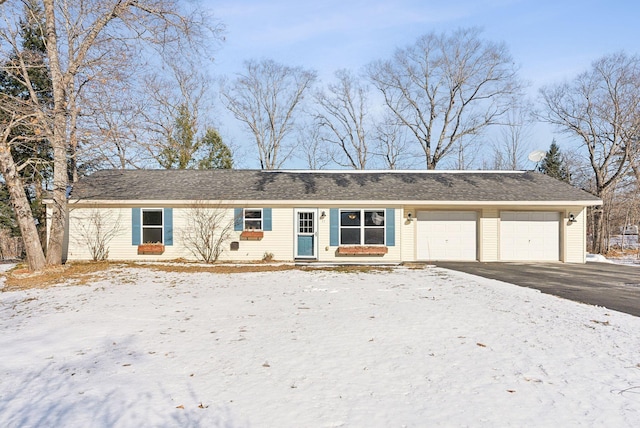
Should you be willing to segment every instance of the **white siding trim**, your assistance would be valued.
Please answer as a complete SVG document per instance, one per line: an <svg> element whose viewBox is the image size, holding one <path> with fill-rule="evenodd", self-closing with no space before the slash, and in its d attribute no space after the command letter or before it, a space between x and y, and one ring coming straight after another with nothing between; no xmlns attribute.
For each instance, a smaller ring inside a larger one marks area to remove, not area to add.
<svg viewBox="0 0 640 428"><path fill-rule="evenodd" d="M484 208L479 217L479 242L478 257L480 262L491 262L499 260L499 212L497 208Z"/></svg>
<svg viewBox="0 0 640 428"><path fill-rule="evenodd" d="M204 205L210 202L212 206L244 207L283 206L289 207L313 205L319 207L360 207L379 206L383 207L394 206L453 206L467 207L510 206L526 206L537 207L560 206L595 206L602 205L602 201L485 201L447 201L415 200L322 200L221 200L223 201L204 201ZM125 205L141 207L150 206L185 206L202 205L203 201L191 200L85 200L71 199L68 204L75 205Z"/></svg>

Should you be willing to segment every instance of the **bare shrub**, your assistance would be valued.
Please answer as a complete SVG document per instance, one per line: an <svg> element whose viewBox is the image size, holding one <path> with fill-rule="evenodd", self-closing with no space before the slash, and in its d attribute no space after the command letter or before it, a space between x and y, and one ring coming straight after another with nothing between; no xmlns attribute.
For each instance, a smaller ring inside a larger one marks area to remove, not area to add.
<svg viewBox="0 0 640 428"><path fill-rule="evenodd" d="M76 242L80 245L85 245L89 250L93 261L98 261L107 260L109 255L109 244L114 237L121 231L120 216L115 217L110 210L100 209L94 208L85 217L81 217L77 227L78 235Z"/></svg>
<svg viewBox="0 0 640 428"><path fill-rule="evenodd" d="M229 219L226 214L227 210L219 206L211 207L206 207L204 204L200 203L189 208L186 217L186 224L181 233L183 243L196 258L207 263L212 263L217 261L223 251L223 247L225 243L230 237L233 227L234 221Z"/></svg>

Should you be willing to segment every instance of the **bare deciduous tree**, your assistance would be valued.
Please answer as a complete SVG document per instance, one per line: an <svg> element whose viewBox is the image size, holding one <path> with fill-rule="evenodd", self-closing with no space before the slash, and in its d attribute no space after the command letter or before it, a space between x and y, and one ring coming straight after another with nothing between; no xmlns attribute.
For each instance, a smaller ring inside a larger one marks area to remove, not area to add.
<svg viewBox="0 0 640 428"><path fill-rule="evenodd" d="M149 156L140 142L148 140L144 134L145 113L149 111L149 103L143 99L142 90L147 85L139 84L138 77L133 73L139 73L141 68L132 66L124 61L122 63L104 64L104 70L98 71L103 75L109 67L109 78L92 76L91 83L86 83L80 93L81 98L79 103L82 107L81 123L76 133L80 134L79 138L84 144L73 151L76 158L76 167L81 163L91 163L98 166L118 169L139 168L150 164Z"/></svg>
<svg viewBox="0 0 640 428"><path fill-rule="evenodd" d="M297 136L297 144L301 149L300 154L309 169L314 170L319 170L324 169L331 164L331 153L327 148L326 143L321 137L320 127L315 124L308 124L300 127Z"/></svg>
<svg viewBox="0 0 640 428"><path fill-rule="evenodd" d="M630 165L633 174L635 178L636 189L639 195L640 193L640 134L632 139L630 146Z"/></svg>
<svg viewBox="0 0 640 428"><path fill-rule="evenodd" d="M447 159L446 166L447 169L460 170L466 170L471 168L476 163L479 152L476 146L477 142L476 135L472 135L461 138L452 146L450 159Z"/></svg>
<svg viewBox="0 0 640 428"><path fill-rule="evenodd" d="M228 209L223 208L219 206L209 207L201 202L188 208L186 215L186 224L181 233L182 239L185 246L195 257L207 263L212 263L218 260L223 251L225 243L229 240L234 224L234 220L228 218L227 213Z"/></svg>
<svg viewBox="0 0 640 428"><path fill-rule="evenodd" d="M148 140L144 145L148 153L158 165L164 168L186 169L195 167L206 150L203 138L207 130L213 127L205 125L206 118L204 113L209 110L211 97L210 90L210 80L206 74L196 71L197 67L188 60L173 58L164 66L169 72L167 76L155 74L145 77L145 91L148 99L144 114Z"/></svg>
<svg viewBox="0 0 640 428"><path fill-rule="evenodd" d="M423 150L426 169L435 169L439 161L450 153L461 139L478 135L489 126L497 124L509 110L515 97L521 93L522 85L517 76L517 70L505 45L494 43L480 39L480 31L476 29L462 29L454 32L450 35L430 33L420 38L415 44L403 49L398 49L391 59L376 61L368 66L368 76L383 96L385 103L402 124L409 129Z"/></svg>
<svg viewBox="0 0 640 428"><path fill-rule="evenodd" d="M494 169L503 170L518 170L522 169L527 159L527 156L530 151L530 146L529 139L531 135L531 129L532 125L531 116L531 107L527 105L516 106L505 115L505 123L500 129L497 137L492 146L494 154Z"/></svg>
<svg viewBox="0 0 640 428"><path fill-rule="evenodd" d="M640 57L619 53L606 56L594 62L590 70L581 74L569 82L544 88L540 92L545 107L544 120L557 126L559 130L578 139L587 148L590 165L593 171L593 192L605 202L602 210L594 210L593 222L594 244L593 252L600 253L606 249L606 221L609 201L613 198L612 194L618 182L629 169L629 161L635 141L640 130Z"/></svg>
<svg viewBox="0 0 640 428"><path fill-rule="evenodd" d="M255 140L262 169L278 169L293 152L293 146L286 146L286 140L294 127L296 114L307 92L316 80L316 73L299 67L291 67L277 63L272 60L251 60L244 63L245 70L230 84L226 82L221 86L222 101L236 119L245 125Z"/></svg>
<svg viewBox="0 0 640 428"><path fill-rule="evenodd" d="M76 148L80 139L77 133L78 123L81 117L79 104L83 88L93 85L99 85L110 75L105 72L114 61L119 64L122 57L132 59L126 55L129 47L139 45L158 46L160 55L196 47L195 41L212 34L216 36L215 28L211 29L209 17L193 7L187 12L174 0L82 0L74 2L65 2L57 0L42 0L44 15L44 35L47 59L52 85L52 102L44 106L37 102L38 98L33 85L29 78L28 62L19 47L17 17L20 13L9 3L0 10L4 21L0 31L2 51L0 56L17 58L13 77L21 81L30 95L28 105L17 103L2 103L16 108L9 112L11 124L28 123L38 128L51 145L53 156L52 201L46 263L61 264L65 222L67 186L69 182L68 166L71 159L72 173L75 179ZM37 270L43 268L41 250L27 243L37 241L37 233L30 230L29 224L33 224L33 216L23 208L26 200L19 190L23 186L15 172L16 167L10 155L10 142L5 141L0 156L2 172L12 197L25 242L30 269Z"/></svg>
<svg viewBox="0 0 640 428"><path fill-rule="evenodd" d="M417 164L415 161L415 156L411 153L407 137L407 128L400 123L392 114L386 114L384 118L378 122L375 128L374 141L374 154L377 158L381 159L385 169L389 169L393 170L413 167Z"/></svg>
<svg viewBox="0 0 640 428"><path fill-rule="evenodd" d="M4 128L0 140L0 171L4 179L10 198L11 205L24 243L27 260L30 269L35 270L42 269L45 265L45 258L33 214L25 191L24 184L19 174L18 166L12 157L11 148L15 141L10 137L13 127L26 122L35 121L34 115L30 113L28 108L11 103L4 99L2 101L3 109L11 106L11 119L3 124Z"/></svg>
<svg viewBox="0 0 640 428"><path fill-rule="evenodd" d="M95 208L88 211L86 216L77 219L77 233L76 242L80 245L86 246L90 253L93 261L100 261L107 260L109 256L109 245L113 238L117 236L121 230L121 221L120 216L114 216L111 210L107 210Z"/></svg>
<svg viewBox="0 0 640 428"><path fill-rule="evenodd" d="M337 149L331 151L334 162L341 166L359 170L365 169L370 155L369 141L371 124L368 112L368 86L361 83L360 79L348 70L342 69L335 73L336 82L328 85L326 91L320 91L315 95L315 100L320 109L314 115L319 127L326 130L322 139Z"/></svg>
<svg viewBox="0 0 640 428"><path fill-rule="evenodd" d="M42 110L47 111L50 105L50 81L41 43L37 46L25 46L25 42L32 43L41 42L43 32L41 27L43 19L42 12L32 1L21 5L8 5L0 10L4 22L0 30L0 54L2 81L2 87L0 93L0 172L4 179L12 208L24 242L27 261L31 268L41 269L45 264L45 259L38 233L35 220L25 188L26 184L20 172L26 169L40 170L38 163L43 161L33 149L37 145L46 143L46 124L40 120L43 116ZM30 36L36 40L28 40L29 35L23 34L26 27L33 31ZM39 184L34 187L37 192L42 190Z"/></svg>

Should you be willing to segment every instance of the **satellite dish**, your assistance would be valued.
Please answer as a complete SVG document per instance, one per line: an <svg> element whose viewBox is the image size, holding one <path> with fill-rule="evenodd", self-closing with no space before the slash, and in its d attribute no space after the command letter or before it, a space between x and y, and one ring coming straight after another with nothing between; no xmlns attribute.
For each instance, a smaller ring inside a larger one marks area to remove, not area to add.
<svg viewBox="0 0 640 428"><path fill-rule="evenodd" d="M536 162L534 163L540 162L546 155L546 151L537 150L532 152L528 155L528 159L532 162Z"/></svg>

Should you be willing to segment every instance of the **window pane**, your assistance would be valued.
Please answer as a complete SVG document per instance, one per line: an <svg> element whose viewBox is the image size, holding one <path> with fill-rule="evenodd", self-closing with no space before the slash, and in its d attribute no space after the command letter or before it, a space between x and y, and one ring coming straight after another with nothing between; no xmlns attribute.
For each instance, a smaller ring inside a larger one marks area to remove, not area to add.
<svg viewBox="0 0 640 428"><path fill-rule="evenodd" d="M384 245L384 228L365 228L365 245Z"/></svg>
<svg viewBox="0 0 640 428"><path fill-rule="evenodd" d="M342 211L341 215L340 226L360 226L360 211Z"/></svg>
<svg viewBox="0 0 640 428"><path fill-rule="evenodd" d="M313 213L307 213L301 212L303 213L298 213L299 218L298 225L299 229L299 233L313 233Z"/></svg>
<svg viewBox="0 0 640 428"><path fill-rule="evenodd" d="M143 228L143 236L142 243L163 243L162 234L162 228Z"/></svg>
<svg viewBox="0 0 640 428"><path fill-rule="evenodd" d="M341 245L360 245L360 234L361 228L341 228L340 232L341 236Z"/></svg>
<svg viewBox="0 0 640 428"><path fill-rule="evenodd" d="M384 211L365 211L365 226L383 226L384 224Z"/></svg>
<svg viewBox="0 0 640 428"><path fill-rule="evenodd" d="M245 230L261 230L262 228L261 223L262 225L261 220L246 220L245 223Z"/></svg>
<svg viewBox="0 0 640 428"><path fill-rule="evenodd" d="M143 226L162 226L162 210L143 210L142 215L142 222Z"/></svg>
<svg viewBox="0 0 640 428"><path fill-rule="evenodd" d="M244 214L246 219L261 219L262 217L262 210L258 209L245 209Z"/></svg>

